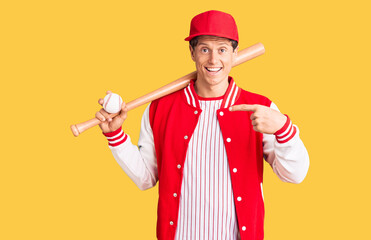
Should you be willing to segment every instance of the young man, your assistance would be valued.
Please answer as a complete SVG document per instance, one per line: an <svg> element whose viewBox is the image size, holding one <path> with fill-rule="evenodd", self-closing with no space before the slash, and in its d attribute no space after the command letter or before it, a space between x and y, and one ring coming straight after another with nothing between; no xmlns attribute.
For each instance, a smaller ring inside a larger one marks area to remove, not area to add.
<svg viewBox="0 0 371 240"><path fill-rule="evenodd" d="M238 48L238 38L237 27L231 15L217 11L207 11L192 18L190 36L184 40L190 41L190 52L197 69L197 79L191 81L190 85L184 89L154 101L148 106L143 115L138 147L132 144L129 136L123 132L121 127L127 115L127 110L124 104L121 113L113 119L102 109L95 115L104 122L99 125L109 142L109 146L118 163L139 188L143 190L153 187L159 180L159 193L157 235L159 240L182 239L234 239L258 240L263 239L264 207L262 187L263 175L263 156L282 181L295 183L299 183L305 178L309 165L309 159L307 151L299 137L298 128L292 124L288 116L280 113L274 103L264 96L248 92L238 87L229 74L236 57Z"/></svg>

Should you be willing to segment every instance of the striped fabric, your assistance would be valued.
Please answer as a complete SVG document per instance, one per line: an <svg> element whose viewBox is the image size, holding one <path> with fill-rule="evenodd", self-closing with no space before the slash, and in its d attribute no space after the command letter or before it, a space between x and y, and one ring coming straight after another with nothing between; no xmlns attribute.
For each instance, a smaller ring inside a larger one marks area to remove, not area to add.
<svg viewBox="0 0 371 240"><path fill-rule="evenodd" d="M283 127L275 133L276 138L277 142L282 144L287 142L295 136L297 130L296 128L292 123L289 117L285 114L285 115L287 118L287 120Z"/></svg>
<svg viewBox="0 0 371 240"><path fill-rule="evenodd" d="M103 133L106 137L108 141L109 146L114 147L119 145L123 143L127 140L127 136L123 131L121 126L120 128L116 130L113 132L107 133Z"/></svg>
<svg viewBox="0 0 371 240"><path fill-rule="evenodd" d="M225 95L225 97L221 103L222 108L227 108L233 105L238 97L240 90L239 88L234 81L230 81L233 83L229 85L229 86ZM184 91L188 104L191 105L196 108L199 107L199 103L197 99L197 94L196 94L193 86L195 82L191 82L185 89L184 87Z"/></svg>
<svg viewBox="0 0 371 240"><path fill-rule="evenodd" d="M229 167L222 135L218 121L216 111L221 107L223 99L215 100L201 100L197 101L191 93L190 89L186 88L187 99L196 105L196 100L202 110L198 123L190 141L184 167L183 178L180 199L179 215L175 239L178 240L219 240L217 239L226 240L231 239L236 240L238 237L238 227L232 191ZM233 94L231 100L233 103Z"/></svg>
<svg viewBox="0 0 371 240"><path fill-rule="evenodd" d="M184 90L187 100L188 104L194 106L192 107L197 107L195 97L191 89L191 85L189 83L188 87L184 88Z"/></svg>
<svg viewBox="0 0 371 240"><path fill-rule="evenodd" d="M230 89L229 93L226 99L224 104L224 108L227 108L231 106L235 103L238 91L238 88L234 81L233 82L231 87L229 87L228 90Z"/></svg>

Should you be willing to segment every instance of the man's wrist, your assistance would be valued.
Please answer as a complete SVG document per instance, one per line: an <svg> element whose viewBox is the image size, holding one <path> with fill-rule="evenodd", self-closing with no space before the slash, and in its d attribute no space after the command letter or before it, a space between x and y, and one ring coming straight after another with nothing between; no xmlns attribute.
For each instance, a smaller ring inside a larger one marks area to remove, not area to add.
<svg viewBox="0 0 371 240"><path fill-rule="evenodd" d="M120 128L112 132L104 133L103 131L103 135L107 138L109 146L115 147L120 145L126 141L127 137L127 136L123 131L121 126Z"/></svg>
<svg viewBox="0 0 371 240"><path fill-rule="evenodd" d="M275 132L274 134L278 143L285 143L292 139L295 136L296 132L296 127L294 126L293 125L289 117L285 113L285 115L287 118L285 123L282 127L282 128Z"/></svg>

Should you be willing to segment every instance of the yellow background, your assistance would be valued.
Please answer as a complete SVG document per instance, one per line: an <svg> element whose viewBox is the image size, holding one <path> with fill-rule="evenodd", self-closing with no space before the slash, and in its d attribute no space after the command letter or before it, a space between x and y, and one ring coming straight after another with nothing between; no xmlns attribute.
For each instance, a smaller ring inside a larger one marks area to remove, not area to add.
<svg viewBox="0 0 371 240"><path fill-rule="evenodd" d="M105 95L106 90L117 92L128 102L195 70L194 63L190 60L187 42L182 40L188 35L191 18L198 13L212 9L226 11L234 16L238 25L240 37L240 50L261 41L265 46L266 54L232 70L231 74L241 88L265 95L274 101L283 113L288 113L301 130L301 137L309 151L311 163L308 175L301 185L282 183L265 163L264 188L266 208L265 239L370 239L370 146L370 69L370 1L319 1L272 1L155 1L36 1L2 1L0 5L0 66L1 92L0 239L155 239L157 198L157 187L143 192L136 187L117 164L107 146L106 140L97 127L76 138L72 136L68 125L91 119L99 108L97 100ZM124 129L137 144L143 106L130 112Z"/></svg>

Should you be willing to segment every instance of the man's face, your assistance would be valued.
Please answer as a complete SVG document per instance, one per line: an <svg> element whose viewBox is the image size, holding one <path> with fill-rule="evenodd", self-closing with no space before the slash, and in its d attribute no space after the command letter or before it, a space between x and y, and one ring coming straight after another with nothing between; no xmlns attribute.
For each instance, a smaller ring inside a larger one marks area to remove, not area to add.
<svg viewBox="0 0 371 240"><path fill-rule="evenodd" d="M222 82L227 80L233 64L237 55L237 48L233 52L233 48L230 40L225 38L218 37L212 36L200 36L198 39L198 43L194 49L194 51L190 45L191 56L196 65L197 73L197 80L202 81L206 84L212 86L216 85Z"/></svg>

